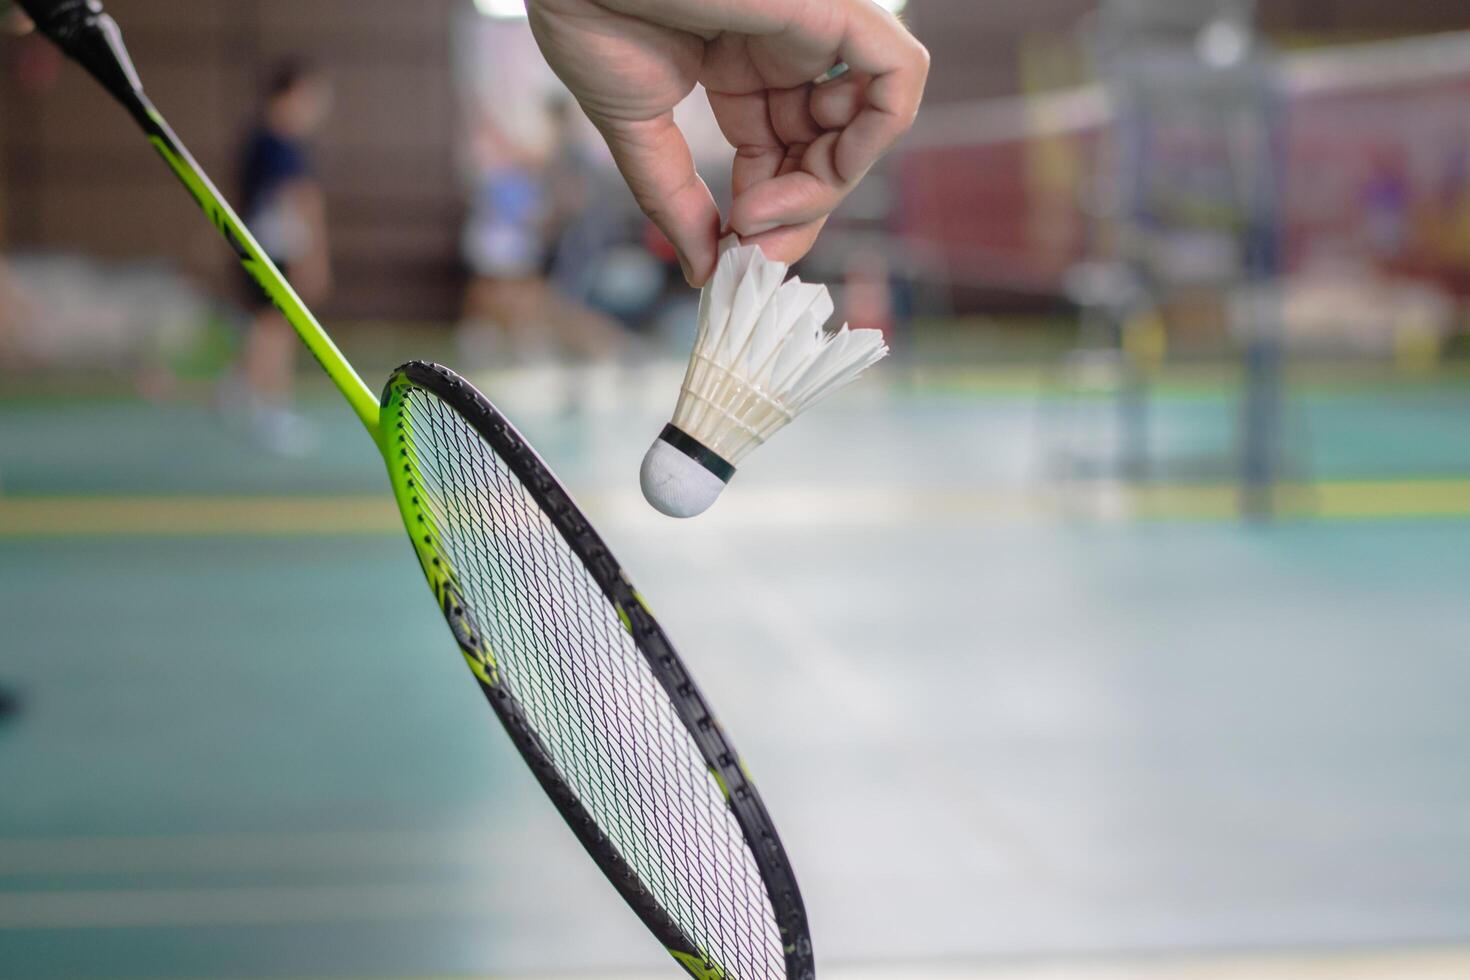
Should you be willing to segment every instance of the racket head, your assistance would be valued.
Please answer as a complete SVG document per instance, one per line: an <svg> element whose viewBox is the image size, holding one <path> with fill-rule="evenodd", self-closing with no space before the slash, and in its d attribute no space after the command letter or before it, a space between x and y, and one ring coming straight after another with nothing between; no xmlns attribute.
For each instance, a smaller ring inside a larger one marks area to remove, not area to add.
<svg viewBox="0 0 1470 980"><path fill-rule="evenodd" d="M732 746L668 639L606 545L529 443L475 387L446 367L412 361L393 372L381 396L381 445L401 514L431 590L476 680L524 760L584 848L651 932L690 974L703 980L811 980L815 974L806 914L792 868L767 810Z"/></svg>

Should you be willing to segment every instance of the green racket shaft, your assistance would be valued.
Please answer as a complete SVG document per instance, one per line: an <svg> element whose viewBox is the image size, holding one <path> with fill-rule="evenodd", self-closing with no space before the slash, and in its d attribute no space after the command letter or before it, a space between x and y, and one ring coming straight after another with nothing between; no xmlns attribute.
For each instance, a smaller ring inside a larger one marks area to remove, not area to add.
<svg viewBox="0 0 1470 980"><path fill-rule="evenodd" d="M379 402L343 354L144 93L143 87L124 45L119 27L98 0L19 0L19 5L34 21L38 30L91 73L130 113L159 153L237 255L244 269L263 289L338 388L376 443L380 441Z"/></svg>

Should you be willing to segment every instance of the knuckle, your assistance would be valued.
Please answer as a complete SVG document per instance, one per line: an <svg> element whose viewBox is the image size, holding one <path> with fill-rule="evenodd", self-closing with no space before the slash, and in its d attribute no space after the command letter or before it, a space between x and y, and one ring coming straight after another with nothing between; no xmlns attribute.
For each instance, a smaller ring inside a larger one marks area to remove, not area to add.
<svg viewBox="0 0 1470 980"><path fill-rule="evenodd" d="M915 51L914 55L915 65L922 74L927 77L931 64L931 55L927 47L916 39L915 42Z"/></svg>

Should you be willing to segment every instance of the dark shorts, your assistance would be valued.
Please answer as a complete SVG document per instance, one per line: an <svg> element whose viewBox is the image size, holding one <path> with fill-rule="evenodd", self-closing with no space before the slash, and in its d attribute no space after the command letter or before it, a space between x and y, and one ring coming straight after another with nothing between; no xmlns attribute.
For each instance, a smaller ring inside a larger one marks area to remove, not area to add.
<svg viewBox="0 0 1470 980"><path fill-rule="evenodd" d="M274 304L253 276L242 269L240 275L242 300L247 309L253 313L274 308ZM289 263L273 259L271 260L289 282L291 277Z"/></svg>

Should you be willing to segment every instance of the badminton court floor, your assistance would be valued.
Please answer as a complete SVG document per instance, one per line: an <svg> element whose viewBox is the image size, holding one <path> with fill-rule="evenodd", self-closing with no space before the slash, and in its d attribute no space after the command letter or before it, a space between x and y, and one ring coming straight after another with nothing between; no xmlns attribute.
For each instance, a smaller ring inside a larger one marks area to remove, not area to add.
<svg viewBox="0 0 1470 980"><path fill-rule="evenodd" d="M1116 488L1044 480L1048 424L1026 391L861 387L761 449L707 518L679 525L653 515L636 495L637 460L661 421L656 406L520 412L527 434L573 489L661 618L739 745L780 826L804 887L823 975L856 980L1459 977L1470 975L1470 612L1470 442L1462 438L1470 385L1303 394L1318 512L1253 526L1230 518L1228 482L1180 479L1141 503ZM590 865L512 753L444 631L385 497L375 452L344 410L316 392L306 402L326 438L319 458L292 462L258 455L189 402L159 407L123 398L11 398L0 404L0 681L21 696L21 712L0 727L0 976L32 979L146 977L669 976L673 971ZM1158 400L1158 445L1228 451L1230 410L1225 398L1182 391ZM517 415L514 380L489 378L485 387Z"/></svg>

